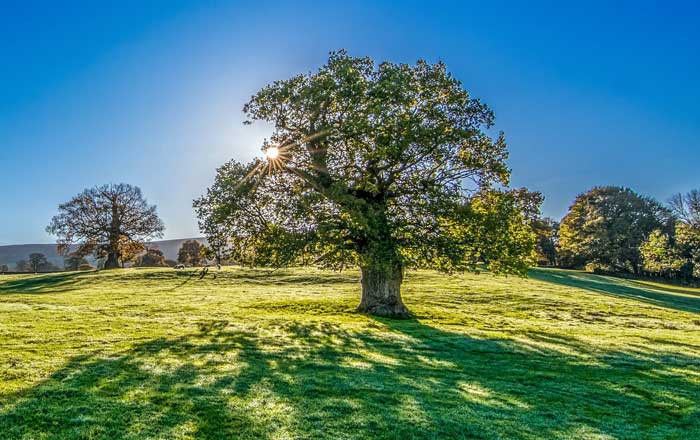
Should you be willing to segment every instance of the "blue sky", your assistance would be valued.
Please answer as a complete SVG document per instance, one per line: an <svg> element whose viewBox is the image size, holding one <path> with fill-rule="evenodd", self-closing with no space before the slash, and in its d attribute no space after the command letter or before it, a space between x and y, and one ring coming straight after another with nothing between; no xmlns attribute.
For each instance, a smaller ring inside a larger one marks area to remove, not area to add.
<svg viewBox="0 0 700 440"><path fill-rule="evenodd" d="M257 154L268 127L242 125L242 104L258 89L271 81L318 68L331 50L346 48L354 55L369 55L376 59L411 63L420 57L432 61L442 59L473 95L484 100L496 111L497 128L506 132L511 154L512 183L545 193L544 213L560 219L575 196L596 184L624 185L664 201L673 193L700 187L700 7L690 2L587 2L565 7L558 2L337 2L129 1L112 2L0 2L0 232L0 244L53 241L43 230L59 204L90 185L122 181L140 186L166 223L166 239L199 235L190 202L212 182L216 167L231 158L247 161Z"/></svg>

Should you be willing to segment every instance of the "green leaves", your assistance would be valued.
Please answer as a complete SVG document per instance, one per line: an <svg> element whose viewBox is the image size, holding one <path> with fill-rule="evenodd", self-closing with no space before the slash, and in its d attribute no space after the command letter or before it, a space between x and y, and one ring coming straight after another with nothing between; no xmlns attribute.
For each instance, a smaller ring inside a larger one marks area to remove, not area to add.
<svg viewBox="0 0 700 440"><path fill-rule="evenodd" d="M640 269L641 259L639 247L653 230L664 228L668 222L669 212L654 200L637 194L629 189L617 187L597 187L586 193L579 195L562 221L560 231L560 249L563 266L581 267L587 264L594 264L617 270L636 272Z"/></svg>
<svg viewBox="0 0 700 440"><path fill-rule="evenodd" d="M276 130L266 145L278 148L280 158L244 165L231 162L220 169L215 183L205 196L195 202L204 233L224 234L241 259L259 264L281 265L312 261L332 267L383 262L451 270L474 268L478 261L487 260L497 271L522 273L531 262L533 237L514 195L492 189L508 183L507 152L504 134L492 139L485 131L494 123L494 114L485 104L471 97L459 81L452 77L443 63L430 64L422 60L413 65L386 62L376 65L371 59L350 57L345 51L331 53L328 62L316 72L275 82L262 89L243 107L250 121L261 120L272 123Z"/></svg>

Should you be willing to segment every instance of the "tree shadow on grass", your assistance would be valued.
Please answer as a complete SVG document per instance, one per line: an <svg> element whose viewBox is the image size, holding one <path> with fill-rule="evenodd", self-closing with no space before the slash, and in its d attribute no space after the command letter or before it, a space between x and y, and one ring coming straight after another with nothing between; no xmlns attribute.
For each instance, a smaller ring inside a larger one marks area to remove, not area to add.
<svg viewBox="0 0 700 440"><path fill-rule="evenodd" d="M92 275L92 272L62 272L60 273L28 276L16 279L0 282L0 294L8 293L17 294L33 294L56 293L64 292L70 290L83 279Z"/></svg>
<svg viewBox="0 0 700 440"><path fill-rule="evenodd" d="M0 410L0 438L173 438L190 436L203 439L330 438L363 439L494 438L590 438L607 435L617 438L697 438L700 433L700 384L681 372L700 367L699 357L675 352L608 352L591 356L585 343L559 335L538 334L547 344L533 337L530 344L506 339L480 339L427 326L417 321L377 320L370 324L371 330L352 330L326 323L272 322L266 329L237 327L225 321L200 322L199 331L183 337L155 339L119 354L95 353L73 359L44 382L29 390L8 396Z"/></svg>
<svg viewBox="0 0 700 440"><path fill-rule="evenodd" d="M632 283L627 280L606 276L590 274L582 272L545 269L534 269L529 272L529 277L538 280L587 290L608 295L632 299L668 308L696 313L700 312L700 296L695 296L687 292L678 292L672 289L657 288L639 283Z"/></svg>

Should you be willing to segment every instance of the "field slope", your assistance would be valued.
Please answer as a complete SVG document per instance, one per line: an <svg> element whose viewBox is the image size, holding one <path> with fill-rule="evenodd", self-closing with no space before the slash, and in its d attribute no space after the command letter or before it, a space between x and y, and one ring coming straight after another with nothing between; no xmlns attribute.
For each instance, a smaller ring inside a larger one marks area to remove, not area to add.
<svg viewBox="0 0 700 440"><path fill-rule="evenodd" d="M448 276L425 271L409 273L404 291L406 304L418 315L416 320L398 321L371 318L352 313L358 299L357 272L333 273L307 269L276 271L229 269L199 279L194 271L143 270L0 277L0 439L96 438L105 439L177 438L235 439L480 439L566 439L700 439L700 291L558 270L535 270L529 279L494 277L488 274Z"/></svg>

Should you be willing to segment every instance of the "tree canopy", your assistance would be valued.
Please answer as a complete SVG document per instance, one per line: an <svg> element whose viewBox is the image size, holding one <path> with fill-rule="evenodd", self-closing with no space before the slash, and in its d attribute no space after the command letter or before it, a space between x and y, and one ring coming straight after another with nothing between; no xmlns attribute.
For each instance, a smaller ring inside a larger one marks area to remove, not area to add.
<svg viewBox="0 0 700 440"><path fill-rule="evenodd" d="M675 225L667 231L655 230L643 244L640 250L643 257L645 270L660 275L670 277L680 277L687 280L700 278L700 190L692 190L685 194L677 194L671 198L669 203Z"/></svg>
<svg viewBox="0 0 700 440"><path fill-rule="evenodd" d="M642 262L639 248L653 230L660 229L668 229L670 222L670 212L656 201L650 198L642 196L627 188L607 186L595 188L577 197L561 223L559 235L560 258L564 266L577 267L592 265L611 271L626 271L638 273Z"/></svg>
<svg viewBox="0 0 700 440"><path fill-rule="evenodd" d="M494 271L523 274L533 260L534 236L516 193L502 189L510 180L504 134L490 135L495 115L484 103L472 97L448 71L443 63L431 64L421 61L411 65L385 62L377 65L369 58L354 58L342 51L331 54L327 63L316 72L273 83L256 93L244 107L249 122L260 120L274 124L274 135L262 145L267 157L245 165L232 161L219 169L214 185L195 204L203 230L212 244L225 237L229 252L240 262L278 266L311 262L336 269L359 264L362 274L362 297L359 311L380 315L405 316L409 313L401 300L400 287L405 267L430 267L446 271L474 269L483 261Z"/></svg>
<svg viewBox="0 0 700 440"><path fill-rule="evenodd" d="M167 265L165 257L162 251L158 249L152 248L148 248L146 252L142 254L137 257L135 262L135 266L140 267L166 267Z"/></svg>
<svg viewBox="0 0 700 440"><path fill-rule="evenodd" d="M122 183L105 185L85 190L67 202L59 206L59 214L54 216L46 231L57 236L58 249L60 253L67 254L72 244L78 244L78 249L72 253L78 256L94 254L98 257L106 257L105 269L118 268L123 256L133 257L135 249L142 249L147 240L160 237L164 229L163 223L158 216L154 205L149 205L138 187Z"/></svg>
<svg viewBox="0 0 700 440"><path fill-rule="evenodd" d="M187 265L196 266L200 265L203 259L204 246L195 240L187 240L182 243L181 247L178 252L177 262L181 264Z"/></svg>

